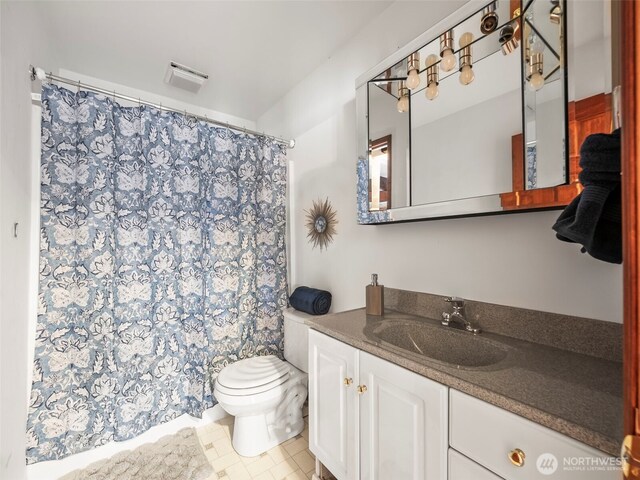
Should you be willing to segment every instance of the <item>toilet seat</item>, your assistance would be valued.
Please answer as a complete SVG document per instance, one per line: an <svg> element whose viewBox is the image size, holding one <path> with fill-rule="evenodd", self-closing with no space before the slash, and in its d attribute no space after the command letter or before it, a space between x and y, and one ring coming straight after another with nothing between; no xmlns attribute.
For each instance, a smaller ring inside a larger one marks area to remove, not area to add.
<svg viewBox="0 0 640 480"><path fill-rule="evenodd" d="M280 386L288 380L291 372L289 365L273 355L244 359L226 367L222 370L216 380L216 390L221 393L234 396L244 396L257 394L265 392Z"/></svg>

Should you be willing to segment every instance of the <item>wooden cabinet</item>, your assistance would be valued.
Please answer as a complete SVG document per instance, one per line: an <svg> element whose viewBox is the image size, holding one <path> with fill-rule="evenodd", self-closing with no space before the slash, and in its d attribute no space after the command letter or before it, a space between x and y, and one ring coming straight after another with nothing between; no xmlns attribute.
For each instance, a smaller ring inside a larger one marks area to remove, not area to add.
<svg viewBox="0 0 640 480"><path fill-rule="evenodd" d="M310 360L309 365L310 449L325 466L340 480L446 480L448 397L446 387L384 360L353 348L313 330L309 334Z"/></svg>

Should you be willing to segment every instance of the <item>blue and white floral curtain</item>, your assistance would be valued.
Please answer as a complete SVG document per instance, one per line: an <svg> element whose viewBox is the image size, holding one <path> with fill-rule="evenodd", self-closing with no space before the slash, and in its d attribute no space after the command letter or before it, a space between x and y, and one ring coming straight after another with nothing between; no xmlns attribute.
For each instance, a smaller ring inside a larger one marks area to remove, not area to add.
<svg viewBox="0 0 640 480"><path fill-rule="evenodd" d="M251 136L236 134L180 114L162 112L148 107L124 107L103 96L45 84L42 94L42 123L40 289L33 386L27 430L27 463L55 459L113 441L128 439L184 413L197 415L214 404L210 381L223 366L238 359L263 354L281 354L283 346L282 311L287 301L285 237L286 154L283 146Z"/></svg>

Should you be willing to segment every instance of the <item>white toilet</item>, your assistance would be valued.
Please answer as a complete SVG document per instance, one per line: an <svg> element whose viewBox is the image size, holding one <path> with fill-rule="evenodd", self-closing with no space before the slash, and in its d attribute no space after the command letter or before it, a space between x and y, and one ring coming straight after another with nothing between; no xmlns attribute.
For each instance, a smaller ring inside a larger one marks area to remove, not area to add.
<svg viewBox="0 0 640 480"><path fill-rule="evenodd" d="M307 315L288 308L284 313L284 355L287 363L272 355L255 357L241 360L225 367L219 374L215 382L214 396L224 410L235 417L232 445L238 454L248 457L256 456L301 433L304 427L302 408L307 396L308 346L308 327L305 322Z"/></svg>

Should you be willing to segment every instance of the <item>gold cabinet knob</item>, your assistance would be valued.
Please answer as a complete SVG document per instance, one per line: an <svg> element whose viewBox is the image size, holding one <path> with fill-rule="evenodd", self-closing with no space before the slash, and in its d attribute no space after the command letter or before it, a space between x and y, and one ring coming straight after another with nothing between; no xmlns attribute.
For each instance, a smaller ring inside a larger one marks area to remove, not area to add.
<svg viewBox="0 0 640 480"><path fill-rule="evenodd" d="M367 389L366 385L359 385L357 388L357 390L358 394L362 394L366 392L367 390Z"/></svg>
<svg viewBox="0 0 640 480"><path fill-rule="evenodd" d="M354 379L347 377L343 380L344 385L348 387L348 386L352 385Z"/></svg>
<svg viewBox="0 0 640 480"><path fill-rule="evenodd" d="M513 465L517 467L520 467L524 466L525 460L526 455L525 454L521 449L517 448L510 451L508 456L510 461Z"/></svg>

